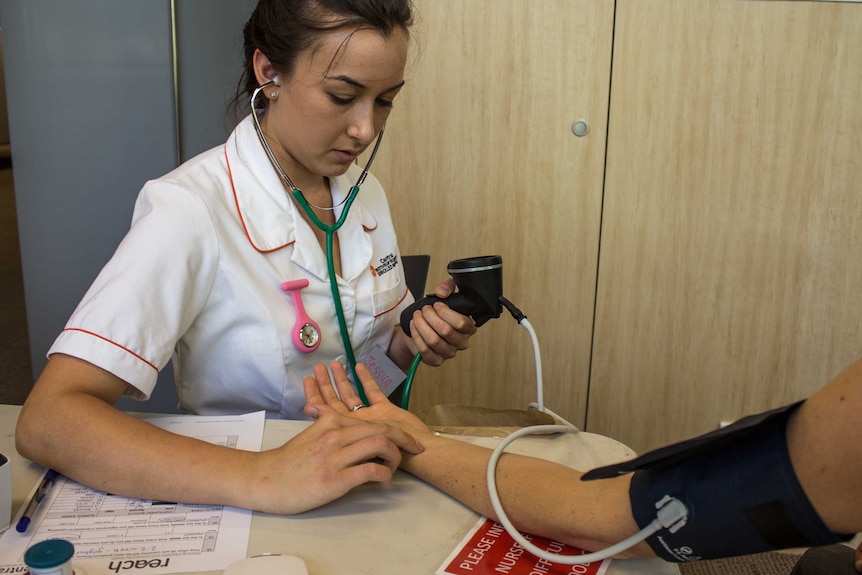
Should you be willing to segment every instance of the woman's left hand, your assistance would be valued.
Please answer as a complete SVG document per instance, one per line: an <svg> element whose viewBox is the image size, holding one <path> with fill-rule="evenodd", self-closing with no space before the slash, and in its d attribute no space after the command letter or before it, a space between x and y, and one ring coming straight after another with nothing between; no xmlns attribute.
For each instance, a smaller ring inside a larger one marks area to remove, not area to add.
<svg viewBox="0 0 862 575"><path fill-rule="evenodd" d="M467 349L470 337L477 332L477 328L473 319L453 310L443 302L437 302L432 305L427 305L414 312L410 324L411 337L402 333L411 355L421 354L424 363L434 366L440 366L445 360L453 358L458 351ZM455 286L453 279L449 277L437 286L434 295L444 299L453 293Z"/></svg>
<svg viewBox="0 0 862 575"><path fill-rule="evenodd" d="M367 367L361 363L356 364L356 372L370 405L365 407L348 378L344 368L339 362L331 362L330 367L334 381L334 386L325 365L319 364L314 367L314 376L306 376L303 383L306 401L305 414L316 420L327 414L335 413L348 416L370 423L385 423L417 439L431 435L430 429L415 415L394 405L380 389Z"/></svg>

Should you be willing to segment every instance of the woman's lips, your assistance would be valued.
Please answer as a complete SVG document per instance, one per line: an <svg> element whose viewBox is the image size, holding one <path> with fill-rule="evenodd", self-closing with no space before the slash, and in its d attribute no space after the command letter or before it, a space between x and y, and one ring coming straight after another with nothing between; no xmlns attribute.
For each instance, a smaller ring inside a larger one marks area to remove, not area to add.
<svg viewBox="0 0 862 575"><path fill-rule="evenodd" d="M334 150L334 152L339 161L345 163L349 163L354 162L359 153L344 150Z"/></svg>

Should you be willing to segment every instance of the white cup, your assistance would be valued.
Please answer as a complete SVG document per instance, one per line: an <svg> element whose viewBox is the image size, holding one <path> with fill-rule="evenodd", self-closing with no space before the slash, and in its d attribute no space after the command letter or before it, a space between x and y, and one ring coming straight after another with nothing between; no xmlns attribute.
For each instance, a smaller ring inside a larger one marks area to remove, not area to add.
<svg viewBox="0 0 862 575"><path fill-rule="evenodd" d="M6 530L11 525L12 490L11 461L4 455L0 453L0 533Z"/></svg>

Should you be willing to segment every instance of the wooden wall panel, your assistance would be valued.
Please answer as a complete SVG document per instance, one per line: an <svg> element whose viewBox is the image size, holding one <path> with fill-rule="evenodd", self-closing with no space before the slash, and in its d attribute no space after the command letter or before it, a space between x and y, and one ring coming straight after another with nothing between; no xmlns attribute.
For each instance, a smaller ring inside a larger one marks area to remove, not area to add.
<svg viewBox="0 0 862 575"><path fill-rule="evenodd" d="M587 430L612 436L640 451L715 428L721 422L804 398L858 357L862 340L862 226L862 106L862 6L856 4L706 0L618 0L615 40L606 190L599 273L595 343Z"/></svg>
<svg viewBox="0 0 862 575"><path fill-rule="evenodd" d="M537 332L543 355L546 405L575 422L584 421L597 260L611 53L613 0L575 0L426 0L417 2L418 23L412 34L415 49L404 89L388 122L385 139L373 169L388 191L403 253L431 253L430 289L445 276L446 263L455 258L497 254L503 256L505 295L526 314ZM535 367L529 334L507 314L482 326L469 348L441 368L420 367L411 404L414 409L445 403L522 408L535 399ZM577 118L587 118L592 128L587 138L574 137L570 125Z"/></svg>

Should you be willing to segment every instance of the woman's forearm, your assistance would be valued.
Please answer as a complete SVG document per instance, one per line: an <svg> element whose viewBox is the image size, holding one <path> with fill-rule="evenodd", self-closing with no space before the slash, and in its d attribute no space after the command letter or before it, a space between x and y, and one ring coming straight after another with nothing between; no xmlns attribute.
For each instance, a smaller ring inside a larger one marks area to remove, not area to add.
<svg viewBox="0 0 862 575"><path fill-rule="evenodd" d="M100 490L132 497L200 503L239 504L242 497L244 478L232 470L249 469L252 465L248 453L228 449L167 432L115 409L103 400L90 394L70 390L58 395L42 394L42 388L36 387L22 410L16 435L18 450L23 456L53 469L81 483Z"/></svg>
<svg viewBox="0 0 862 575"><path fill-rule="evenodd" d="M131 497L194 503L229 505L272 513L289 514L304 512L334 500L356 486L372 481L388 481L401 460L401 450L414 453L422 449L410 435L385 424L365 423L335 413L322 417L282 446L262 452L237 450L170 433L112 407L126 385L119 379L83 361L66 356L53 356L22 408L16 432L16 445L21 455L57 471L81 483L100 490Z"/></svg>

